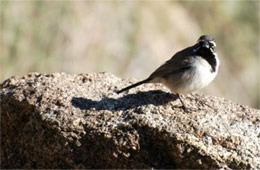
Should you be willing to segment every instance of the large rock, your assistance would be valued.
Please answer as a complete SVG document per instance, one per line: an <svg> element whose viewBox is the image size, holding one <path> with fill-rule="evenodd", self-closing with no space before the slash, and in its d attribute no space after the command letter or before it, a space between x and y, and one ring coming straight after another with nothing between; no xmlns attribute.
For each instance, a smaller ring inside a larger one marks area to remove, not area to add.
<svg viewBox="0 0 260 170"><path fill-rule="evenodd" d="M1 121L1 168L223 168L245 169L254 168L260 169L260 111L220 98L194 94L183 97L185 103L192 111L187 112L182 109L180 101L165 88L161 85L146 84L123 94L117 95L114 91L134 82L134 80L122 80L108 73L70 75L63 73L46 74L32 73L22 77L13 77L3 82L0 87Z"/></svg>

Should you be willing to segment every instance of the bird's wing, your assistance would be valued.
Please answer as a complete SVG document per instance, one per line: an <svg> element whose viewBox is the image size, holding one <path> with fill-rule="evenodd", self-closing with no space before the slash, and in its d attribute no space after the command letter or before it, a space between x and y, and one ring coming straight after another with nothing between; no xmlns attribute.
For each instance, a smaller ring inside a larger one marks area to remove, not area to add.
<svg viewBox="0 0 260 170"><path fill-rule="evenodd" d="M149 77L151 79L153 79L159 77L164 77L170 74L173 74L189 68L192 66L194 53L192 50L192 47L188 47L188 48L176 53L172 58L162 65L152 73Z"/></svg>

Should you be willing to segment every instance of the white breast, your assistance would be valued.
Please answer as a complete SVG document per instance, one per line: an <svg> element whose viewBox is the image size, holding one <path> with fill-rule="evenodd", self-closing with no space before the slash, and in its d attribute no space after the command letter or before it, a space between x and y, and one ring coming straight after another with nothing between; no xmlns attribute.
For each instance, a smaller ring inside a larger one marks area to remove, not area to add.
<svg viewBox="0 0 260 170"><path fill-rule="evenodd" d="M196 57L194 61L194 63L191 68L183 72L172 74L174 75L169 76L169 78L162 81L162 83L166 85L172 92L177 93L189 93L197 90L202 88L206 86L216 77L218 70L219 62L217 57L216 56L217 61L217 65L215 73L211 71L212 69L210 65L207 61L200 57Z"/></svg>

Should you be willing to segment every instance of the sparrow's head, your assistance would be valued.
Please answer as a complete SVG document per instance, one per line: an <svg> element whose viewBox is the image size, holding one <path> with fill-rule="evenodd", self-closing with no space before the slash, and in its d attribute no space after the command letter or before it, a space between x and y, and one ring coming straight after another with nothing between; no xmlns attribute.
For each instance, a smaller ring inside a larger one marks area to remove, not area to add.
<svg viewBox="0 0 260 170"><path fill-rule="evenodd" d="M213 37L209 35L202 35L197 41L197 43L195 45L194 52L195 52L197 56L199 56L203 58L211 65L212 69L211 71L214 72L216 72L218 68L219 64L219 61L216 52L216 45L215 41Z"/></svg>
<svg viewBox="0 0 260 170"><path fill-rule="evenodd" d="M202 35L197 41L196 47L197 45L197 47L195 51L197 52L198 51L206 52L207 51L212 51L210 52L215 53L216 51L216 43L214 39L211 35Z"/></svg>

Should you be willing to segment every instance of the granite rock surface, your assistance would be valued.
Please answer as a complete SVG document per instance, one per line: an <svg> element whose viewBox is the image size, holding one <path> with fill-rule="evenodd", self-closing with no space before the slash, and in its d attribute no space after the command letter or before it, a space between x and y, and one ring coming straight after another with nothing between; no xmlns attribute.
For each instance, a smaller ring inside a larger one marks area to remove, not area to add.
<svg viewBox="0 0 260 170"><path fill-rule="evenodd" d="M260 111L222 98L193 94L182 96L186 106L193 109L189 111L183 110L180 101L163 86L159 84L146 84L119 95L115 91L137 81L132 79L123 80L109 73L100 73L72 75L63 73L44 74L36 73L31 73L21 77L15 76L8 79L0 85L1 123L1 168L203 168L260 169Z"/></svg>

